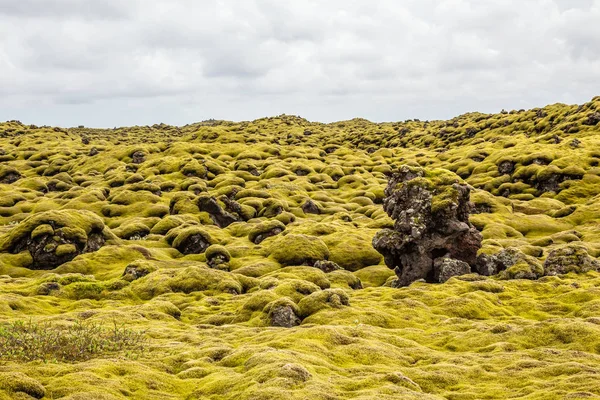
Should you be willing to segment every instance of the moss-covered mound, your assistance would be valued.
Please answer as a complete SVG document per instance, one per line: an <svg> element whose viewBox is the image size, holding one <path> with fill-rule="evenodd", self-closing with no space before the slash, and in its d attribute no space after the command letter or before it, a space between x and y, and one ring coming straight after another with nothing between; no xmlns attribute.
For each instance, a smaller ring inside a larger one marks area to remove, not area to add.
<svg viewBox="0 0 600 400"><path fill-rule="evenodd" d="M70 261L80 254L94 252L101 248L107 240L113 236L105 226L103 220L94 214L86 211L64 210L60 211L48 211L30 216L3 235L0 241L0 252L14 254L25 253L26 262L23 266L32 269L49 270L61 265L66 262Z"/></svg>
<svg viewBox="0 0 600 400"><path fill-rule="evenodd" d="M583 105L553 105L491 114L470 113L448 120L374 123L361 119L323 124L288 115L241 122L211 120L179 127L160 125L110 129L40 127L15 121L0 123L0 399L415 399L555 399L600 397L600 275L597 258L600 253L600 96ZM402 283L395 272L411 270L408 254L428 271ZM91 326L68 347L55 333ZM383 255L373 248L372 239L381 231L382 243ZM82 349L86 357L56 358Z"/></svg>

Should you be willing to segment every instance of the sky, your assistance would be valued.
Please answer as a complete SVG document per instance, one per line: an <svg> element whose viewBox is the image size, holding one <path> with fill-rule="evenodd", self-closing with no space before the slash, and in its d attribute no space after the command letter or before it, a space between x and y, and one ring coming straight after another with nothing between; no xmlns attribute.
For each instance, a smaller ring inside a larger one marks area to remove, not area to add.
<svg viewBox="0 0 600 400"><path fill-rule="evenodd" d="M282 114L299 115L312 121L331 122L359 117L378 122L411 119L447 119L473 110L488 113L560 103L581 104L600 94L600 0L302 0L0 0L0 121L16 119L31 125L113 127L162 123L182 125L208 119L247 120Z"/></svg>

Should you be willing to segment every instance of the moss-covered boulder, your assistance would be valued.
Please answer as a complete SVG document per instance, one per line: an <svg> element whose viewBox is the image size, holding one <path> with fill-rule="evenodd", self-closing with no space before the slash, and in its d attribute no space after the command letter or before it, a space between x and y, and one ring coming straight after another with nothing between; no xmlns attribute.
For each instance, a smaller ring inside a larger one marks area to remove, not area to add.
<svg viewBox="0 0 600 400"><path fill-rule="evenodd" d="M73 259L80 254L94 252L101 248L106 241L115 237L105 225L101 218L91 212L75 210L61 210L59 211L49 211L36 214L26 219L0 238L0 252L5 252L16 254L28 252L31 257L30 269L43 270L53 269Z"/></svg>
<svg viewBox="0 0 600 400"><path fill-rule="evenodd" d="M483 275L490 275L499 274L500 279L527 279L534 280L544 276L544 268L540 261L533 257L523 253L520 249L510 247L492 255L481 255L478 262L478 266L479 272Z"/></svg>
<svg viewBox="0 0 600 400"><path fill-rule="evenodd" d="M275 236L279 234L285 230L285 225L278 220L271 220L260 223L253 227L248 235L250 241L256 244L260 244L261 242L269 237Z"/></svg>
<svg viewBox="0 0 600 400"><path fill-rule="evenodd" d="M270 245L270 256L281 264L286 266L303 265L308 265L312 266L318 261L329 259L330 253L326 244L320 238L306 235L290 234L277 239Z"/></svg>
<svg viewBox="0 0 600 400"><path fill-rule="evenodd" d="M297 305L290 299L285 296L267 304L263 310L267 317L270 326L289 328L299 325L302 322L299 316L300 312Z"/></svg>
<svg viewBox="0 0 600 400"><path fill-rule="evenodd" d="M168 243L169 243L181 253L185 255L192 254L201 254L205 252L213 242L213 240L209 233L199 226L189 226L187 227L183 226L171 230L166 237Z"/></svg>
<svg viewBox="0 0 600 400"><path fill-rule="evenodd" d="M583 244L571 243L553 250L549 253L543 265L545 275L557 275L571 273L569 272L582 273L592 271L600 271L600 261L590 256L587 249Z"/></svg>
<svg viewBox="0 0 600 400"><path fill-rule="evenodd" d="M229 264L231 259L231 255L229 251L223 246L216 244L209 246L205 254L206 256L207 264L212 268L228 271L230 269Z"/></svg>

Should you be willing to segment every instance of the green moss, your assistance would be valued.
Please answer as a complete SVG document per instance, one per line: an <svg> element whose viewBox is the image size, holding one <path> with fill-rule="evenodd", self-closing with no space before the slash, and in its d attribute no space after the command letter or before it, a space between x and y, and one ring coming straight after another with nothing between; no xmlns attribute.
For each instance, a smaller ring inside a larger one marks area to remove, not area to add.
<svg viewBox="0 0 600 400"><path fill-rule="evenodd" d="M285 230L285 225L278 220L270 220L258 224L251 229L248 235L248 239L252 242L257 244L263 241L268 237L277 235Z"/></svg>
<svg viewBox="0 0 600 400"><path fill-rule="evenodd" d="M375 233L369 230L365 230L364 233L344 232L336 233L325 237L324 241L330 250L330 260L336 263L345 269L353 272L369 266L377 265L383 261L381 254L374 250L371 243L373 237Z"/></svg>
<svg viewBox="0 0 600 400"><path fill-rule="evenodd" d="M326 244L320 238L304 235L299 235L289 234L270 242L270 256L276 261L283 265L299 265L308 264L312 265L316 261L329 259L329 250Z"/></svg>
<svg viewBox="0 0 600 400"><path fill-rule="evenodd" d="M341 289L326 289L326 290L315 292L304 298L298 303L298 310L301 317L305 318L324 309L335 308L339 308L349 305L349 299L347 294Z"/></svg>
<svg viewBox="0 0 600 400"><path fill-rule="evenodd" d="M0 372L0 389L4 390L14 395L23 394L37 399L41 399L46 395L46 391L43 385L38 381L20 372Z"/></svg>
<svg viewBox="0 0 600 400"><path fill-rule="evenodd" d="M73 254L77 252L77 249L75 245L71 244L64 244L56 247L55 252L56 256L61 256L69 254Z"/></svg>
<svg viewBox="0 0 600 400"><path fill-rule="evenodd" d="M595 368L600 345L597 259L600 252L599 214L600 166L598 128L589 117L600 109L600 97L580 106L558 104L538 109L488 114L470 113L445 121L370 122L361 118L326 125L287 115L241 122L211 120L175 128L166 124L110 129L34 127L14 121L0 123L0 303L0 344L6 327L15 320L47 321L67 326L77 319L127 326L146 333L149 344L144 354L121 353L74 364L0 361L0 398L31 398L31 394L5 386L26 376L43 386L46 398L89 399L141 398L288 399L422 399L563 398L600 394ZM463 181L475 188L470 196L477 209L469 218L485 237L481 253L492 255L510 246L521 251L517 263L496 277L485 278L473 274L438 285L416 282L404 289L391 288L395 275L372 250L370 241L376 231L394 224L382 209L388 179L402 164L424 173L414 181L431 192L434 211L451 207L456 198L451 183ZM86 241L100 232L108 242L98 251L81 254L50 272L32 270L31 240L69 238L44 245L61 255ZM223 229L198 208L198 196L214 197L240 220ZM348 269L326 273L309 265L328 258ZM321 214L306 214L302 208L308 198L320 207ZM282 231L256 244L256 238L274 226ZM271 327L276 319L280 325L302 325L291 328Z"/></svg>

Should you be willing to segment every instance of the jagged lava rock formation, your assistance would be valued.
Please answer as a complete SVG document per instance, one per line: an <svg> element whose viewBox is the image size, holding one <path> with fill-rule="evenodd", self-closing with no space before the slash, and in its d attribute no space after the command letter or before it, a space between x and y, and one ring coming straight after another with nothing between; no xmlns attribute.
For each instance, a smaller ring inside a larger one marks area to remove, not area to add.
<svg viewBox="0 0 600 400"><path fill-rule="evenodd" d="M439 169L426 170L403 165L391 178L385 192L384 209L391 218L395 220L394 229L384 229L378 232L373 240L373 245L384 257L386 265L395 271L398 277L397 286L406 286L420 278L430 282L444 282L453 276L467 274L477 269L477 251L481 248L482 236L469 221L468 217L472 206L469 200L470 188L457 176L451 172Z"/></svg>

